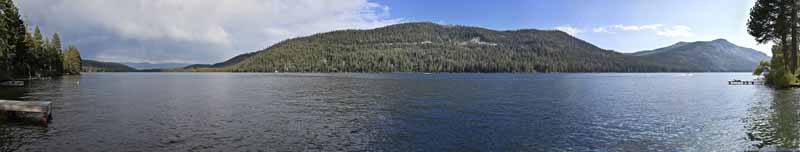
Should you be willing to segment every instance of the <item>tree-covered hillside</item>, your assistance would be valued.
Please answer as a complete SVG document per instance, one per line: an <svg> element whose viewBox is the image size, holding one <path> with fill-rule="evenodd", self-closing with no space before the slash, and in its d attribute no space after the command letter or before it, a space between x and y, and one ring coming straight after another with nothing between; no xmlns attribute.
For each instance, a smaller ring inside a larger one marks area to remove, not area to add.
<svg viewBox="0 0 800 152"><path fill-rule="evenodd" d="M498 31L473 27L440 25L432 23L405 23L369 30L344 30L291 39L276 44L269 48L228 61L223 64L207 66L193 66L184 70L192 71L270 72L274 71L289 72L656 72L685 71L690 70L680 67L673 67L645 61L635 57L600 48L560 31L536 30Z"/></svg>
<svg viewBox="0 0 800 152"><path fill-rule="evenodd" d="M124 64L118 63L108 62L104 62L89 60L82 60L82 64L81 71L84 72L135 72L138 70L136 69L128 66Z"/></svg>

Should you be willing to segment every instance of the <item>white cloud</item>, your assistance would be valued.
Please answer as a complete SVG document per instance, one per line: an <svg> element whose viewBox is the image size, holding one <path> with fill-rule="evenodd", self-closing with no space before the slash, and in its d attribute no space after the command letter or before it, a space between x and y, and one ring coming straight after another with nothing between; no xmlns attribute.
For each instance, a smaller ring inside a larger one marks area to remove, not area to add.
<svg viewBox="0 0 800 152"><path fill-rule="evenodd" d="M601 27L597 27L593 29L593 32L600 33L616 33L619 31L635 31L652 30L656 30L664 26L663 24L658 24L638 25L625 25L619 24L617 25L605 26Z"/></svg>
<svg viewBox="0 0 800 152"><path fill-rule="evenodd" d="M583 32L584 31L580 29L572 26L570 25L564 25L560 26L554 28L557 30L562 31L569 34L574 36L579 33Z"/></svg>
<svg viewBox="0 0 800 152"><path fill-rule="evenodd" d="M614 32L609 31L609 29L605 27L596 27L598 28L594 28L593 31L593 32L598 33L616 33Z"/></svg>
<svg viewBox="0 0 800 152"><path fill-rule="evenodd" d="M77 43L84 52L89 57L101 56L112 59L159 61L180 60L199 62L217 62L237 54L261 49L288 38L341 29L366 29L401 22L401 20L389 18L390 7L365 0L342 0L330 1L308 0L131 0L77 0L63 1L41 0L25 0L18 3L28 23L41 25L44 30L53 32L58 31L66 41ZM111 37L106 39L87 39L93 37Z"/></svg>
<svg viewBox="0 0 800 152"><path fill-rule="evenodd" d="M621 25L615 25L614 28L620 29L626 31L634 31L651 30L655 30L663 26L662 24L652 24L648 25L638 25L640 26L634 25L627 25L629 26Z"/></svg>
<svg viewBox="0 0 800 152"><path fill-rule="evenodd" d="M614 34L618 32L629 31L650 31L654 32L657 36L672 37L691 37L695 35L690 31L693 30L689 27L684 25L676 25L669 27L664 26L666 25L660 24L634 25L625 25L619 24L617 25L612 25L593 28L593 32L598 33L605 33Z"/></svg>
<svg viewBox="0 0 800 152"><path fill-rule="evenodd" d="M656 32L657 35L667 37L690 37L694 36L694 33L691 32L692 29L690 27L682 25L678 25L667 28L664 28Z"/></svg>

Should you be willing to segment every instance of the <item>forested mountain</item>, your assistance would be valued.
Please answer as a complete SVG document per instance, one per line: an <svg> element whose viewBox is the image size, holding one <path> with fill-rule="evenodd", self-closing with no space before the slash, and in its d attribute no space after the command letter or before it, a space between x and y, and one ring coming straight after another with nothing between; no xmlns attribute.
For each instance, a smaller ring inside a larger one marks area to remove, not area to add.
<svg viewBox="0 0 800 152"><path fill-rule="evenodd" d="M259 52L250 52L252 53L247 53L236 56L226 61L220 63L212 64L214 65L202 64L198 64L190 65L184 68L190 68L188 69L197 68L219 68L227 66L234 65L241 62L246 59L250 58L252 56L257 54Z"/></svg>
<svg viewBox="0 0 800 152"><path fill-rule="evenodd" d="M369 30L342 30L286 40L263 50L238 56L224 62L211 65L194 65L186 67L183 71L273 72L271 71L292 72L693 72L752 71L759 61L769 59L765 54L752 49L737 46L723 39L691 43L683 42L664 48L627 54L602 49L560 31L526 29L528 30L498 31L475 27L439 25L432 23L405 23Z"/></svg>
<svg viewBox="0 0 800 152"><path fill-rule="evenodd" d="M274 71L289 72L655 72L686 71L690 69L665 65L646 61L637 57L602 49L560 31L548 30L526 30L498 31L474 27L440 25L432 23L405 23L369 30L343 30L286 40L264 50L244 55L216 65L197 65L186 68L188 71L270 72Z"/></svg>
<svg viewBox="0 0 800 152"><path fill-rule="evenodd" d="M82 60L82 67L81 71L84 72L135 72L138 70L136 69L128 66L124 64L118 63L108 62L104 62L89 60Z"/></svg>
<svg viewBox="0 0 800 152"><path fill-rule="evenodd" d="M646 60L662 64L684 67L689 68L694 71L704 71L713 72L726 71L747 72L751 71L758 65L760 61L771 59L765 54L753 49L737 46L723 39L718 39L711 41L685 42L680 42L670 46L653 50L632 53L631 55L640 57Z"/></svg>

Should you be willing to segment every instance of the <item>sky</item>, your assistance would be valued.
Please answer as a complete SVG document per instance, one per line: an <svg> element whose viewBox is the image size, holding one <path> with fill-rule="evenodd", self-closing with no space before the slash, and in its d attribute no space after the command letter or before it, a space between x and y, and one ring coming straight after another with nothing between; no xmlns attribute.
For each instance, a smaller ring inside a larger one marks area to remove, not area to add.
<svg viewBox="0 0 800 152"><path fill-rule="evenodd" d="M214 63L223 61L239 54L261 50L285 39L342 29L369 29L398 23L427 21L443 24L475 26L499 30L530 29L542 29L561 30L603 48L620 52L632 52L660 48L682 41L707 41L722 38L740 46L749 47L769 54L769 45L758 45L746 32L746 24L750 9L756 0L500 0L496 1L476 0L74 0L64 1L42 0L15 0L30 27L38 25L46 35L58 31L64 44L74 44L81 49L82 58L116 62L187 63Z"/></svg>

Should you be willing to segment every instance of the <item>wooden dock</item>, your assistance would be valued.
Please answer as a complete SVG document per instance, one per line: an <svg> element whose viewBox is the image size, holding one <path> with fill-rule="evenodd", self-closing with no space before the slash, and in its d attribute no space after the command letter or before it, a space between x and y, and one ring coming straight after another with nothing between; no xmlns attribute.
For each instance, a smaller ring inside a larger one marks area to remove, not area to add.
<svg viewBox="0 0 800 152"><path fill-rule="evenodd" d="M52 118L51 112L52 110L52 103L44 101L18 101L4 100L0 100L0 111L4 111L10 113L12 115L16 115L16 112L40 113L42 114L42 120L46 125Z"/></svg>
<svg viewBox="0 0 800 152"><path fill-rule="evenodd" d="M728 81L728 84L731 85L759 85L763 84L763 81L761 80L754 80L752 81L738 80L735 79L731 81Z"/></svg>

